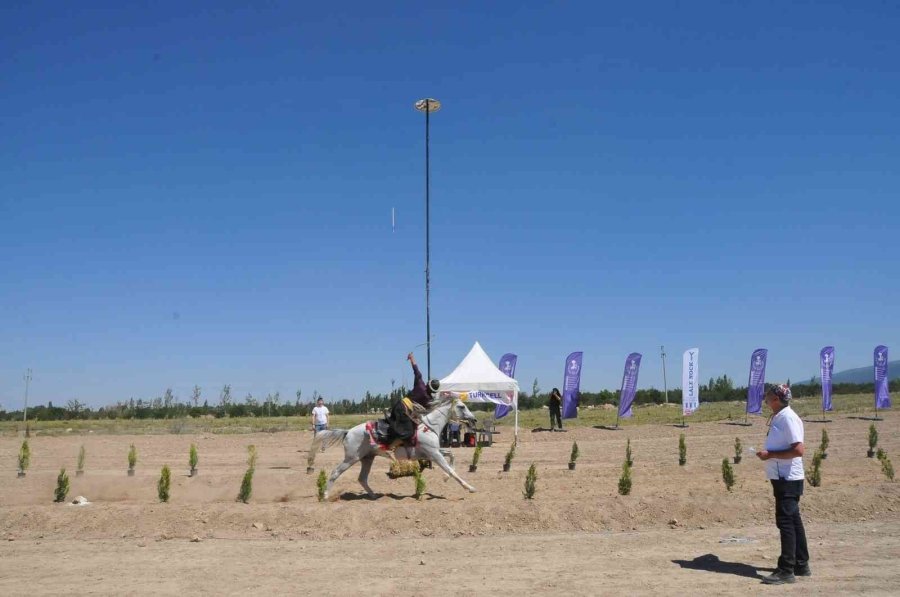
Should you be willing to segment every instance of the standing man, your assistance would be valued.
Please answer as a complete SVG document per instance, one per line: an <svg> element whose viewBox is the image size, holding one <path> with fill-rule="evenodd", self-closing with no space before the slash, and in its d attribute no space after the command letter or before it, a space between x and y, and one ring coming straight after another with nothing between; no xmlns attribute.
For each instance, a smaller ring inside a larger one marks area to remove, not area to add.
<svg viewBox="0 0 900 597"><path fill-rule="evenodd" d="M311 418L314 430L315 433L326 430L328 426L329 411L325 405L324 407L324 402L322 398L318 398L316 406L312 410Z"/></svg>
<svg viewBox="0 0 900 597"><path fill-rule="evenodd" d="M553 388L549 396L549 403L548 403L550 419L550 430L554 431L554 419L560 431L563 429L561 415L561 405L562 397L558 388Z"/></svg>
<svg viewBox="0 0 900 597"><path fill-rule="evenodd" d="M766 476L771 482L775 499L776 524L780 532L781 552L776 571L762 581L767 584L796 583L796 576L811 576L807 543L798 503L804 487L804 470L802 458L804 451L804 429L802 420L790 406L792 395L789 386L783 384L770 387L765 394L765 402L772 411L764 450L757 452L757 456L766 463Z"/></svg>

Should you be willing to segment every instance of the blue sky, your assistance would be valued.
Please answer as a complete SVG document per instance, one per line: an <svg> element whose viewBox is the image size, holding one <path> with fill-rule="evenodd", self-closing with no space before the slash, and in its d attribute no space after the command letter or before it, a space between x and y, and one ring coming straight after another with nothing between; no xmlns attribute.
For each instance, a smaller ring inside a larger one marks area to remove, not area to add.
<svg viewBox="0 0 900 597"><path fill-rule="evenodd" d="M162 394L168 386L184 399L196 383L213 402L226 382L236 396L317 391L329 398L353 398L411 380L404 355L424 340L424 119L412 105L426 95L444 102L431 121L432 373L446 375L477 339L496 361L505 351L518 353L521 387L561 385L565 355L584 350L583 390L617 389L628 352L645 354L638 387L663 387L659 345L667 346L669 386L680 385L680 353L698 345L701 379L725 373L745 384L751 350L769 348L768 379L811 377L822 345L836 345L836 370L869 364L876 343L900 348L898 252L900 123L899 9L893 2L698 2L570 3L532 7L518 3L389 4L344 2L332 7L271 2L259 9L178 3L90 8L63 3L5 3L0 16L0 406L20 407L25 368L34 369L31 401L77 399L93 405Z"/></svg>

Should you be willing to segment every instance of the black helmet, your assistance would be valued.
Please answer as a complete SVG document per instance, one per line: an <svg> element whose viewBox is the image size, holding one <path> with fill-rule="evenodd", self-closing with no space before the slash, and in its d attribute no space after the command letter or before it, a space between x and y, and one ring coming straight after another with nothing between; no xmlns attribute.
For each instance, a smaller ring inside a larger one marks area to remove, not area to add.
<svg viewBox="0 0 900 597"><path fill-rule="evenodd" d="M431 379L428 384L428 389L429 389L431 393L435 393L439 391L440 387L440 381L437 379Z"/></svg>

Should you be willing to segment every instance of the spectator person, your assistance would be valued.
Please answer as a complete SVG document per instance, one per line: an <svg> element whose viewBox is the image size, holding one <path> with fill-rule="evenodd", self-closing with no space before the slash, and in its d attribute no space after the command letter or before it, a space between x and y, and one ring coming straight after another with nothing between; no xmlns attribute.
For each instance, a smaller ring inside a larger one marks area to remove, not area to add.
<svg viewBox="0 0 900 597"><path fill-rule="evenodd" d="M553 388L550 394L549 399L550 429L552 432L554 429L554 419L555 419L560 431L563 429L561 418L561 406L562 398L558 388Z"/></svg>
<svg viewBox="0 0 900 597"><path fill-rule="evenodd" d="M328 428L329 411L325 405L323 400L320 396L317 401L316 405L312 410L311 418L315 434Z"/></svg>
<svg viewBox="0 0 900 597"><path fill-rule="evenodd" d="M765 395L765 402L772 411L764 450L757 452L757 456L765 462L767 477L771 482L775 499L775 514L776 524L780 532L781 552L775 572L763 579L765 584L777 584L794 583L797 576L811 576L807 543L799 507L799 501L804 489L804 470L802 458L804 451L804 427L801 419L790 406L792 395L788 384L770 386Z"/></svg>

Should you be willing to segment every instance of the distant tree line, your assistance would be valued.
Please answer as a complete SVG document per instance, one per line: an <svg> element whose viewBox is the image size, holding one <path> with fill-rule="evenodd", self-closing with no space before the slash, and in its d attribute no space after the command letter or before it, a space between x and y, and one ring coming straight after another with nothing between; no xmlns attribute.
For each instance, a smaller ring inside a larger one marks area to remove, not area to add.
<svg viewBox="0 0 900 597"><path fill-rule="evenodd" d="M29 420L132 419L157 419L210 416L215 417L271 417L308 416L320 396L332 414L377 414L390 409L391 405L408 393L408 389L402 386L386 394L368 392L359 400L341 399L328 399L314 391L310 400L303 402L301 390L297 390L293 400L284 400L279 392L271 393L260 399L249 393L240 401L231 396L231 385L225 385L219 393L218 401L214 404L202 399L201 389L195 385L189 401L179 401L169 388L161 396L150 399L132 399L93 409L76 399L69 400L64 406L56 406L52 403L28 407ZM747 390L745 386L735 387L732 379L725 374L700 387L700 402L737 401L746 400ZM599 392L581 392L579 398L579 406L618 405L619 390L603 390ZM519 409L524 410L544 407L548 401L550 392L542 392L535 378L531 393L519 392ZM833 394L874 393L874 383L841 383L833 385ZM665 398L663 390L649 388L636 391L635 404L662 404ZM809 383L792 384L792 391L795 397L821 396L821 384L811 379ZM0 420L22 420L22 411L5 411L0 408ZM471 410L492 411L494 404L469 404ZM669 389L669 402L680 402L680 388ZM900 378L889 382L890 392L900 391Z"/></svg>

